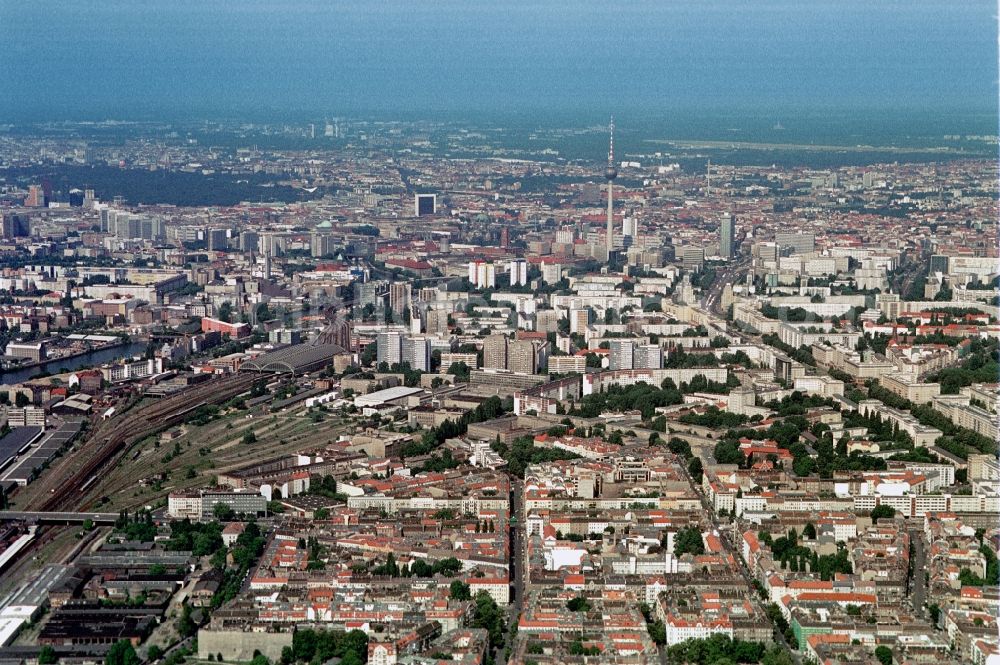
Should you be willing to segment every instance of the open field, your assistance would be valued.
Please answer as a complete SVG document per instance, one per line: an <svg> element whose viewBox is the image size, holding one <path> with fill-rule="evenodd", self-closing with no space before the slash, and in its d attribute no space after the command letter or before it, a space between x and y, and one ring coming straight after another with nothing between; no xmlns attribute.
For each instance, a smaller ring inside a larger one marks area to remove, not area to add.
<svg viewBox="0 0 1000 665"><path fill-rule="evenodd" d="M94 496L92 490L118 463L136 442L192 418L202 408L223 403L248 389L254 378L247 375L237 375L210 381L190 389L141 406L124 405L113 418L94 422L85 438L41 475L36 481L18 491L13 501L17 508L41 510L90 508L88 497Z"/></svg>
<svg viewBox="0 0 1000 665"><path fill-rule="evenodd" d="M88 499L97 500L107 496L101 510L110 511L162 504L170 492L211 485L217 473L230 470L335 441L348 427L333 414L323 414L323 420L317 423L302 406L297 410L275 414L253 415L242 409L230 409L206 425L181 424L167 431L182 431L180 436L167 442L158 435L145 438L134 445L115 467L88 492ZM244 443L243 438L247 432L253 432L256 439L253 443Z"/></svg>

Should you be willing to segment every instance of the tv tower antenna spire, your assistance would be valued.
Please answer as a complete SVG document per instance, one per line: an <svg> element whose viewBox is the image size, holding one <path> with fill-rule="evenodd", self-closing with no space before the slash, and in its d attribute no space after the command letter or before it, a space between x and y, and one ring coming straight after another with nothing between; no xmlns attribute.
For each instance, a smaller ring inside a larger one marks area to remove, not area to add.
<svg viewBox="0 0 1000 665"><path fill-rule="evenodd" d="M618 173L615 165L614 142L614 119L612 115L610 125L610 132L608 162L605 172L605 177L607 181L608 194L607 213L606 242L609 265L614 247L613 224L613 180L617 177Z"/></svg>
<svg viewBox="0 0 1000 665"><path fill-rule="evenodd" d="M609 166L613 166L615 161L614 144L614 133L615 127L613 114L611 117L609 131L610 131L609 144L609 151L608 162Z"/></svg>

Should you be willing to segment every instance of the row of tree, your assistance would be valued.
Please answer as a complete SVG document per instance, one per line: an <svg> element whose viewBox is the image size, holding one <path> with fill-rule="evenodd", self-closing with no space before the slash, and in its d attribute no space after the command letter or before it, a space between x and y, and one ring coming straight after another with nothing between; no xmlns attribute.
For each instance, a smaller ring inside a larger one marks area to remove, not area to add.
<svg viewBox="0 0 1000 665"><path fill-rule="evenodd" d="M759 663L763 665L791 665L793 661L788 653L777 645L768 649L764 643L746 641L721 634L715 634L703 639L690 639L667 648L667 657L669 662L673 663L693 665L713 665L743 663Z"/></svg>

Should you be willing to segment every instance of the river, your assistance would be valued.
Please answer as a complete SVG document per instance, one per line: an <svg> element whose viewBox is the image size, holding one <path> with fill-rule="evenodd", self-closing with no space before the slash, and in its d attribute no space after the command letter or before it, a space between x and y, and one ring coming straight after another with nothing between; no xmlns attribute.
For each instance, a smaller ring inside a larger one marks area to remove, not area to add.
<svg viewBox="0 0 1000 665"><path fill-rule="evenodd" d="M127 344L98 350L68 359L56 359L41 365L23 369L7 371L0 375L0 385L11 385L21 383L46 371L54 374L59 373L62 369L73 370L95 366L144 353L147 347L146 342L134 342Z"/></svg>

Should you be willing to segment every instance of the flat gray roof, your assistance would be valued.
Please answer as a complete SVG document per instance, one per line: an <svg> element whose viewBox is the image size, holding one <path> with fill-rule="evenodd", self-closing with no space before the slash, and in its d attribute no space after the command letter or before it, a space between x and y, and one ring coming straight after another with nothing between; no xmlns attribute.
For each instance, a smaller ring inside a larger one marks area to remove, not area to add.
<svg viewBox="0 0 1000 665"><path fill-rule="evenodd" d="M412 395L424 392L422 388L400 386L396 386L371 393L359 396L355 398L355 405L362 406L375 406L386 402L391 401Z"/></svg>

